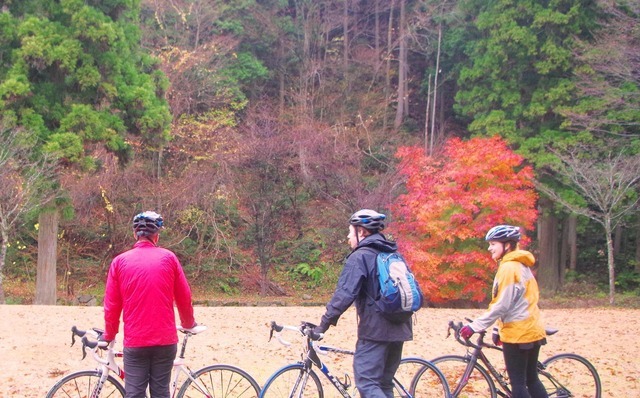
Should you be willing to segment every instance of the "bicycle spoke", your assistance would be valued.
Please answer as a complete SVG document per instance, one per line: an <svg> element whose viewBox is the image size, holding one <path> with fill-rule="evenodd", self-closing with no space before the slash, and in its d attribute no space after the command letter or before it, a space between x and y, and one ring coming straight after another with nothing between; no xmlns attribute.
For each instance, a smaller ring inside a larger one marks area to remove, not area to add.
<svg viewBox="0 0 640 398"><path fill-rule="evenodd" d="M253 378L241 369L227 365L213 365L199 370L193 375L194 380L188 379L181 387L178 397L193 398L258 398L260 388Z"/></svg>
<svg viewBox="0 0 640 398"><path fill-rule="evenodd" d="M446 356L437 358L432 361L445 376L452 392L458 391L457 397L462 398L475 398L496 397L495 385L488 374L486 370L478 365L474 368L467 381L462 381L468 362L464 357L452 356ZM462 386L458 386L462 383Z"/></svg>
<svg viewBox="0 0 640 398"><path fill-rule="evenodd" d="M316 374L311 372L309 373L305 372L302 365L291 365L280 370L270 377L266 383L262 392L262 398L323 398L322 385Z"/></svg>
<svg viewBox="0 0 640 398"><path fill-rule="evenodd" d="M550 398L564 398L568 397L583 398L599 398L601 393L601 385L599 377L594 367L586 359L574 354L561 354L545 360L545 369L540 372L542 381L546 388Z"/></svg>
<svg viewBox="0 0 640 398"><path fill-rule="evenodd" d="M445 378L434 365L423 359L419 358L406 358L402 360L393 380L401 385L395 385L394 392L394 397L405 397L407 392L415 397L447 397L448 389Z"/></svg>
<svg viewBox="0 0 640 398"><path fill-rule="evenodd" d="M87 398L91 397L99 382L99 374L94 371L81 371L66 376L56 383L47 394L45 398ZM124 397L124 389L122 385L112 377L109 377L102 386L100 397L115 398L120 398Z"/></svg>

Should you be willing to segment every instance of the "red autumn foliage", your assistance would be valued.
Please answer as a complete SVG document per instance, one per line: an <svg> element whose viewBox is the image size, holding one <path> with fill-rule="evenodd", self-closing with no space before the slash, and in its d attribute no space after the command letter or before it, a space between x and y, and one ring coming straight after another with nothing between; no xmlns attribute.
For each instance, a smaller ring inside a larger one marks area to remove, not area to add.
<svg viewBox="0 0 640 398"><path fill-rule="evenodd" d="M523 158L511 151L501 137L485 138L479 137L464 141L456 138L448 140L442 155L437 157L427 157L421 147L400 147L396 155L401 159L400 171L406 178L406 194L400 196L392 208L396 220L394 229L401 238L399 244L430 301L435 303L456 300L482 301L487 298L496 266L488 254L484 236L491 227L500 224L520 225L525 231L532 229L537 216L536 205L537 195L534 189L532 167L523 165Z"/></svg>

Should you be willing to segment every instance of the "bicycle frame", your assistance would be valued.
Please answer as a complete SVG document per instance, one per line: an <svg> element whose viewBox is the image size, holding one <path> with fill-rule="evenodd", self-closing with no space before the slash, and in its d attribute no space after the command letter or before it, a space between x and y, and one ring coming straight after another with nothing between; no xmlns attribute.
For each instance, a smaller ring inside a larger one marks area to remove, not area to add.
<svg viewBox="0 0 640 398"><path fill-rule="evenodd" d="M350 387L345 374L345 382L340 381L338 377L332 374L324 362L321 361L317 354L316 347L317 350L326 354L330 352L335 353L339 353L353 355L354 351L345 350L333 347L325 346L315 346L313 341L308 338L308 345L309 349L305 363L305 368L314 364L320 371L340 393L345 398L350 398L353 396L346 390Z"/></svg>
<svg viewBox="0 0 640 398"><path fill-rule="evenodd" d="M301 362L304 366L304 371L308 373L312 368L315 365L319 370L330 382L338 391L343 398L354 398L355 392L351 394L347 391L351 386L348 381L348 375L345 374L345 382L343 383L337 376L333 375L323 361L319 358L318 353L325 355L329 353L333 353L344 354L353 356L355 353L354 351L318 344L309 333L303 334L306 338L306 342L304 358ZM406 389L394 376L394 386L402 391L404 397L413 398ZM286 325L281 328L301 333L301 331L298 327L286 326ZM282 339L278 332L277 339L284 345L290 345L290 343ZM272 328L276 325L272 322Z"/></svg>
<svg viewBox="0 0 640 398"><path fill-rule="evenodd" d="M102 333L99 329L93 329L83 332L74 327L72 329L72 346L75 342L75 335L82 336L83 352L85 347L91 348L93 359L100 365L96 370L100 373L100 377L91 394L91 398L99 397L103 387L110 373L115 374L121 381L125 382L125 372L118 364L115 359L118 358L123 358L123 352L114 350L115 341L108 342L100 341L88 341L87 334L98 340ZM199 333L207 329L203 326L199 326L190 331L179 326L178 330L184 333L179 354L174 361L172 369L172 380L170 384L170 396L175 397L179 386L183 383L178 384L181 374L185 374L192 384L202 393L204 397L210 398L206 391L206 389L193 375L191 371L185 363L185 358L186 346L189 336ZM98 352L99 348L106 351L106 358L102 358Z"/></svg>
<svg viewBox="0 0 640 398"><path fill-rule="evenodd" d="M488 374L493 380L496 388L495 391L498 396L506 398L510 398L512 394L509 383L502 373L497 370L483 351L484 347L502 352L503 349L497 345L485 343L484 339L486 335L486 331L482 331L478 333L478 337L475 343L468 340L463 341L460 335L461 323L455 324L450 320L448 334L448 336L453 328L455 338L460 344L467 347L467 351L464 358L468 360L465 370L452 394L454 397L459 395L466 386L469 381L471 374L474 370L477 363L480 362L488 372ZM548 371L544 363L538 361L537 365L538 373L551 383L556 391L569 393L569 389ZM553 335L558 331L555 329L546 331L546 335Z"/></svg>
<svg viewBox="0 0 640 398"><path fill-rule="evenodd" d="M177 329L185 333L182 342L180 352L174 361L172 371L172 380L170 386L170 396L175 398L175 395L178 390L178 382L181 374L184 373L191 382L205 397L210 398L206 391L206 389L198 380L194 378L192 372L185 363L185 356L187 340L192 334L186 332L181 328Z"/></svg>
<svg viewBox="0 0 640 398"><path fill-rule="evenodd" d="M461 382L453 392L452 396L457 396L466 385L473 370L475 365L479 360L485 367L493 378L499 385L500 389L496 389L496 392L499 396L508 398L511 397L511 391L508 383L504 376L496 369L482 350L481 347L491 348L501 351L503 350L496 346L490 346L483 342L485 332L480 332L477 341L476 346L473 347L473 351L471 354L467 353L464 357L469 358L469 362L462 377ZM537 366L541 366L539 362Z"/></svg>
<svg viewBox="0 0 640 398"><path fill-rule="evenodd" d="M102 333L97 329L92 329L84 332L79 330L74 326L72 329L72 346L75 342L75 336L82 336L83 352L83 359L86 354L85 347L91 348L93 358L100 366L95 370L101 375L95 387L91 393L91 398L96 398L100 396L103 387L110 373L114 373L122 381L124 381L125 375L124 371L117 363L115 359L123 356L122 352L114 350L115 340L108 343L99 341L91 342L87 339L87 333L98 340ZM98 353L98 348L106 350L106 358L102 358Z"/></svg>

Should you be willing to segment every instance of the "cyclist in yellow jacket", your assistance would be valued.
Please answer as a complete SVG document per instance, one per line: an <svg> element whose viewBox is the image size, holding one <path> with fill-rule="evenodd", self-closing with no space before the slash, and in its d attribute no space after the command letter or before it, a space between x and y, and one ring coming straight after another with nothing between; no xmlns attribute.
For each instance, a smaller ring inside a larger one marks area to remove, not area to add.
<svg viewBox="0 0 640 398"><path fill-rule="evenodd" d="M538 306L539 294L538 286L531 269L536 261L530 252L519 249L518 243L521 237L520 228L508 225L499 225L489 230L485 238L489 243L489 252L499 265L493 282L492 298L487 312L461 329L461 336L468 339L476 332L485 330L497 321L499 329L499 340L495 339L494 343L503 345L504 359L512 390L512 398L547 398L548 396L538 377L537 368L538 357L541 345L546 344L545 331Z"/></svg>

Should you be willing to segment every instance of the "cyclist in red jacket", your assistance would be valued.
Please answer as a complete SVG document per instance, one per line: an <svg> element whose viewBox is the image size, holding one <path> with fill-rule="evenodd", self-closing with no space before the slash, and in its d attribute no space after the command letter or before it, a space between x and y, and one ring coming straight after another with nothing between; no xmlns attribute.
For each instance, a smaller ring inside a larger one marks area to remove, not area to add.
<svg viewBox="0 0 640 398"><path fill-rule="evenodd" d="M151 398L169 398L169 386L173 362L176 356L178 339L175 320L174 303L176 303L182 327L191 328L196 325L193 312L191 291L179 261L175 254L169 250L157 246L160 231L163 227L163 219L158 213L147 211L135 216L133 220L133 231L137 241L132 249L118 255L112 262L109 270L104 300L105 332L102 339L108 341L113 340L118 332L121 313L124 326L124 362L126 398L135 398L144 397L148 385Z"/></svg>

